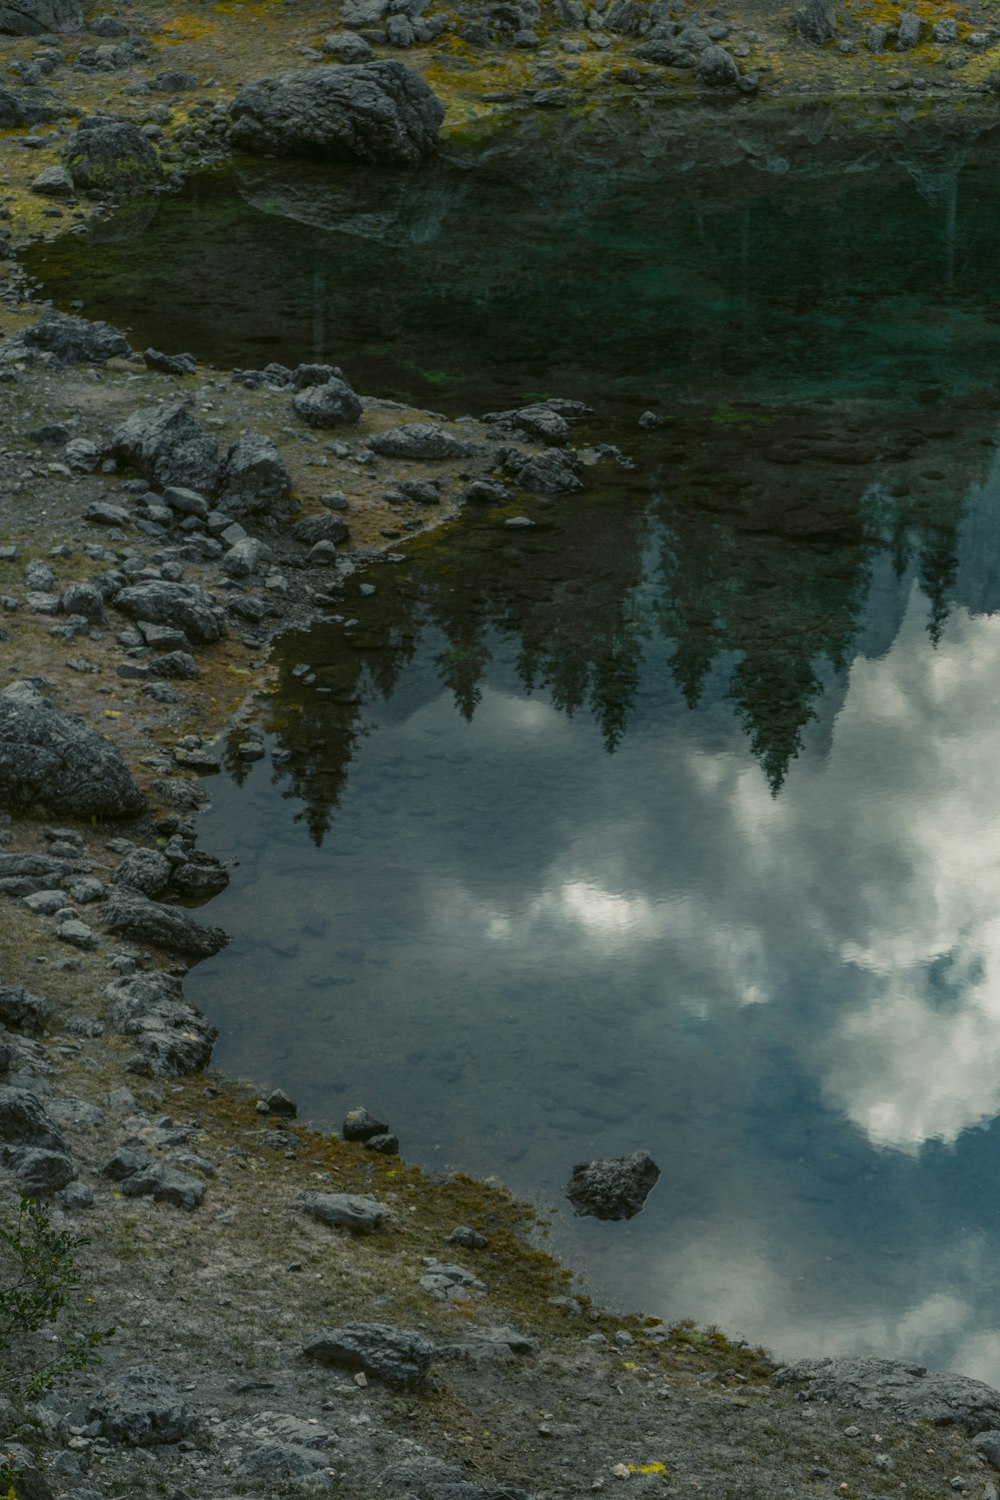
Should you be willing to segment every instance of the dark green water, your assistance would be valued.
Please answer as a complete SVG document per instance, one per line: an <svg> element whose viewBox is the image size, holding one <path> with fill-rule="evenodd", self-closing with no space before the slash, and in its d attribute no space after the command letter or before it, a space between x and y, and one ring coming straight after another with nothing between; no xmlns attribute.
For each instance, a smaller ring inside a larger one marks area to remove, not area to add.
<svg viewBox="0 0 1000 1500"><path fill-rule="evenodd" d="M646 124L631 153L584 137L405 178L309 173L196 184L137 223L108 224L94 241L36 255L34 269L147 341L242 365L310 356L339 359L359 386L475 412L538 393L585 397L598 409L587 437L607 436L637 457L634 472L597 465L583 497L516 502L538 527L514 534L496 513L473 515L369 570L374 596L348 581L345 617L280 643L280 682L266 710L271 745L292 752L288 767L230 762L202 824L205 846L239 859L230 890L211 907L235 943L189 976L189 990L222 1027L221 1064L289 1090L312 1117L333 1125L359 1101L391 1120L412 1160L495 1175L556 1209L553 1239L605 1299L670 1318L690 1315L767 1342L782 1353L872 1351L952 1365L1000 1384L1000 778L1000 392L1000 176L991 139L902 122L874 147L843 138L814 113L771 133L737 113L702 130ZM624 1225L572 1219L559 1204L574 1162L648 1147L664 1173L641 1216ZM650 401L670 420L650 434L635 422Z"/></svg>

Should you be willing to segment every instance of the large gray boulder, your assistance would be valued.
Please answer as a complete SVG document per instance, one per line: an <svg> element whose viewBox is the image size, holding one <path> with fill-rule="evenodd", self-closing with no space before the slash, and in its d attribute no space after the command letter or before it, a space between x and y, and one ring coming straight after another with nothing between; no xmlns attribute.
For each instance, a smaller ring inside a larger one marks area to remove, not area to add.
<svg viewBox="0 0 1000 1500"><path fill-rule="evenodd" d="M224 462L219 484L218 505L227 514L238 519L253 514L264 513L281 516L290 510L291 479L286 466L272 440L261 434L251 431L243 434L231 448Z"/></svg>
<svg viewBox="0 0 1000 1500"><path fill-rule="evenodd" d="M118 1444L144 1447L190 1439L198 1428L197 1413L187 1405L171 1381L159 1371L149 1367L134 1367L109 1378L108 1384L90 1402L86 1420L97 1424L100 1436Z"/></svg>
<svg viewBox="0 0 1000 1500"><path fill-rule="evenodd" d="M39 1030L49 1016L51 1011L50 1003L43 997L36 995L22 986L12 986L0 983L0 1023L8 1027L30 1030Z"/></svg>
<svg viewBox="0 0 1000 1500"><path fill-rule="evenodd" d="M146 808L145 798L118 751L79 718L59 713L30 682L20 681L0 692L0 807L23 808L37 804L58 812L82 818L98 817L113 818L136 816Z"/></svg>
<svg viewBox="0 0 1000 1500"><path fill-rule="evenodd" d="M330 65L261 79L241 90L231 106L231 144L247 151L314 156L374 164L414 164L434 153L445 107L415 71L397 61L378 61L354 66Z"/></svg>
<svg viewBox="0 0 1000 1500"><path fill-rule="evenodd" d="M362 405L353 389L343 380L334 378L324 383L310 386L300 391L293 400L293 407L297 415L310 426L318 428L357 423L362 415Z"/></svg>
<svg viewBox="0 0 1000 1500"><path fill-rule="evenodd" d="M106 450L108 455L133 466L160 489L176 486L208 494L213 493L219 481L221 466L217 443L201 426L181 401L158 407L147 407L134 411L113 435Z"/></svg>
<svg viewBox="0 0 1000 1500"><path fill-rule="evenodd" d="M64 162L78 189L97 189L115 193L139 191L150 188L160 181L162 173L158 155L149 140L133 122L119 117L98 115L81 122L66 151Z"/></svg>
<svg viewBox="0 0 1000 1500"><path fill-rule="evenodd" d="M78 0L0 0L0 33L9 35L34 36L46 33L75 32L83 30L84 23L82 9Z"/></svg>
<svg viewBox="0 0 1000 1500"><path fill-rule="evenodd" d="M114 356L128 356L132 351L124 334L106 322L88 320L53 311L46 314L41 320L24 331L20 339L26 347L52 353L60 364L101 363Z"/></svg>
<svg viewBox="0 0 1000 1500"><path fill-rule="evenodd" d="M393 1385L404 1386L417 1384L425 1378L436 1351L434 1344L418 1332L375 1323L349 1322L338 1328L323 1330L312 1336L301 1350L305 1356L324 1364L362 1371Z"/></svg>
<svg viewBox="0 0 1000 1500"><path fill-rule="evenodd" d="M647 1151L640 1150L618 1159L597 1159L575 1166L566 1193L579 1216L593 1216L606 1220L631 1219L641 1210L649 1193L660 1176L660 1171Z"/></svg>
<svg viewBox="0 0 1000 1500"><path fill-rule="evenodd" d="M122 936L163 947L196 959L211 956L229 944L229 936L221 928L202 925L183 908L169 906L151 900L128 886L120 886L111 889L103 910L103 922L108 929Z"/></svg>
<svg viewBox="0 0 1000 1500"><path fill-rule="evenodd" d="M468 445L455 438L439 425L431 422L412 422L390 428L372 438L369 445L374 452L387 457L426 460L438 460L469 457L471 451Z"/></svg>
<svg viewBox="0 0 1000 1500"><path fill-rule="evenodd" d="M719 88L734 87L739 83L739 71L733 56L723 47L714 44L701 53L696 70L696 82L705 87Z"/></svg>
<svg viewBox="0 0 1000 1500"><path fill-rule="evenodd" d="M69 1150L66 1141L35 1095L25 1090L11 1087L0 1087L0 1142L4 1147L17 1146L40 1148L64 1153Z"/></svg>
<svg viewBox="0 0 1000 1500"><path fill-rule="evenodd" d="M170 626L182 631L190 640L201 643L211 643L221 638L225 632L224 613L210 594L199 586L155 580L150 580L124 589L116 596L115 607L135 619L159 625Z"/></svg>
<svg viewBox="0 0 1000 1500"><path fill-rule="evenodd" d="M39 96L33 93L16 94L5 87L0 87L0 129L16 128L22 126L49 122L59 116L60 110L52 96L46 93Z"/></svg>
<svg viewBox="0 0 1000 1500"><path fill-rule="evenodd" d="M774 1378L776 1385L802 1385L802 1398L824 1400L879 1416L888 1416L907 1421L930 1421L937 1425L958 1424L974 1435L1000 1426L1000 1392L982 1382L953 1372L930 1371L925 1367L877 1357L830 1358L799 1361L778 1371Z"/></svg>
<svg viewBox="0 0 1000 1500"><path fill-rule="evenodd" d="M815 45L823 45L834 38L837 28L837 17L830 0L809 0L795 13L794 24L800 36Z"/></svg>

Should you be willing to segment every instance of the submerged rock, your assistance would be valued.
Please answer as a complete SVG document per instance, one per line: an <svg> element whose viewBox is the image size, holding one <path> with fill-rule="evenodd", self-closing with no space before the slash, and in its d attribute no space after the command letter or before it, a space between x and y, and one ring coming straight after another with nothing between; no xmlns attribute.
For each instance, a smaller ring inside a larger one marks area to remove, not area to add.
<svg viewBox="0 0 1000 1500"><path fill-rule="evenodd" d="M580 1216L593 1216L607 1220L631 1219L641 1210L649 1193L659 1178L660 1171L647 1151L639 1150L627 1156L615 1159L597 1159L575 1166L565 1194Z"/></svg>
<svg viewBox="0 0 1000 1500"><path fill-rule="evenodd" d="M30 682L16 682L0 693L0 802L9 808L21 808L39 804L56 811L83 818L96 817L120 818L134 816L143 811L147 802L118 751L82 720L58 712Z"/></svg>
<svg viewBox="0 0 1000 1500"><path fill-rule="evenodd" d="M104 907L103 916L104 926L117 934L157 945L196 959L211 956L229 944L229 936L222 928L204 926L182 908L168 906L151 900L128 886L120 886L111 891Z"/></svg>
<svg viewBox="0 0 1000 1500"><path fill-rule="evenodd" d="M230 142L240 149L312 156L369 163L414 164L434 153L445 107L414 70L393 60L352 65L333 65L276 75L250 84L238 94L231 107Z"/></svg>

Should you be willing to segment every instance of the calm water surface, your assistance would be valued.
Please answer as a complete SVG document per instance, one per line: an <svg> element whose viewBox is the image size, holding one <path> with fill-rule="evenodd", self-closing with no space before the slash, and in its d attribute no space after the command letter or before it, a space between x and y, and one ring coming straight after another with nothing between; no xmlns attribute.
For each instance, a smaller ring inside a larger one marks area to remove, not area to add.
<svg viewBox="0 0 1000 1500"><path fill-rule="evenodd" d="M453 163L411 179L252 170L103 228L92 242L37 254L32 269L162 347L185 346L236 365L317 355L341 360L360 386L467 411L544 393L587 397L598 411L580 441L609 437L637 458L635 470L595 464L585 498L520 499L510 511L474 515L369 570L373 597L348 580L343 616L279 645L280 681L264 712L270 746L292 752L288 766L229 764L201 826L204 845L239 862L210 915L234 934L233 946L192 973L188 990L222 1028L221 1065L290 1090L306 1114L332 1126L359 1101L391 1120L412 1160L497 1176L554 1211L553 1241L606 1301L672 1318L690 1315L794 1353L860 1351L905 1355L1000 1381L1000 394L1000 178L991 141L903 121L874 148L839 139L828 121L771 140L735 117L700 136L650 129L630 156L575 138L561 155ZM575 1161L649 1148L664 1173L640 1217L624 1225L573 1219L560 1196ZM650 433L635 420L649 402L669 421ZM539 523L517 534L501 525L514 512Z"/></svg>

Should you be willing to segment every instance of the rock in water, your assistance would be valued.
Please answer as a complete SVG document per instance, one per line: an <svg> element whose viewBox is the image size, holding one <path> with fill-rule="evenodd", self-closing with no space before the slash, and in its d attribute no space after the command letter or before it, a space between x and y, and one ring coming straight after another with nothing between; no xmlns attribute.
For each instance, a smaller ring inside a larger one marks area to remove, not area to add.
<svg viewBox="0 0 1000 1500"><path fill-rule="evenodd" d="M81 122L67 150L65 163L78 189L98 189L114 192L135 191L150 187L160 180L162 174L158 156L153 146L134 123L118 117L98 115Z"/></svg>
<svg viewBox="0 0 1000 1500"><path fill-rule="evenodd" d="M164 905L149 899L127 885L111 888L104 907L103 920L106 927L117 934L160 946L197 959L208 957L218 952L228 944L230 938L222 929L203 925L182 908Z"/></svg>
<svg viewBox="0 0 1000 1500"><path fill-rule="evenodd" d="M83 818L96 817L118 818L139 815L147 804L119 752L80 719L59 713L30 682L14 682L0 694L0 803L11 809L40 803L52 811Z"/></svg>
<svg viewBox="0 0 1000 1500"><path fill-rule="evenodd" d="M625 1157L614 1159L597 1159L575 1166L566 1194L579 1215L611 1220L631 1219L641 1210L649 1193L660 1176L660 1171L647 1151L639 1150Z"/></svg>
<svg viewBox="0 0 1000 1500"><path fill-rule="evenodd" d="M244 150L311 156L376 164L414 164L434 153L445 107L417 73L398 61L378 61L354 66L334 65L276 75L250 84L238 94L231 107L230 143Z"/></svg>

